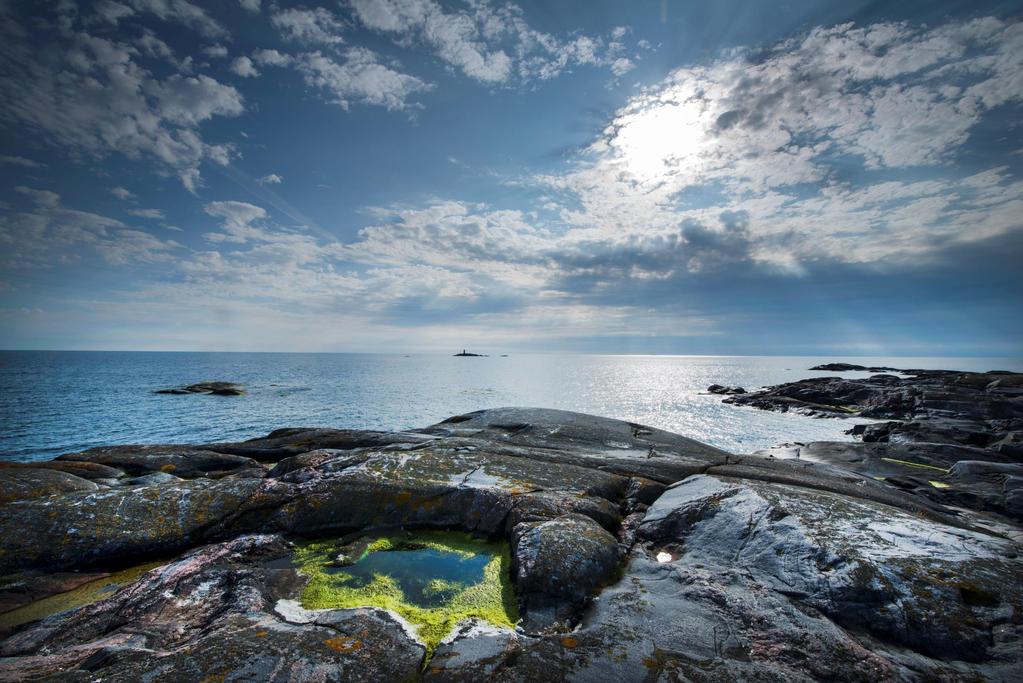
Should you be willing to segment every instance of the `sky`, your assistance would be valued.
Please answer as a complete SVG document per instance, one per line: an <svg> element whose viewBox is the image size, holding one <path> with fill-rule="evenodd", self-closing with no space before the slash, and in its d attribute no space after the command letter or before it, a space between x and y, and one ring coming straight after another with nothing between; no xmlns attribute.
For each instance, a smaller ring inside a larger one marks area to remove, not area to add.
<svg viewBox="0 0 1023 683"><path fill-rule="evenodd" d="M1023 7L1017 2L642 1L350 0L289 4L265 0L101 0L0 2L0 349L49 349L414 352L572 352L601 353L1023 356Z"/></svg>

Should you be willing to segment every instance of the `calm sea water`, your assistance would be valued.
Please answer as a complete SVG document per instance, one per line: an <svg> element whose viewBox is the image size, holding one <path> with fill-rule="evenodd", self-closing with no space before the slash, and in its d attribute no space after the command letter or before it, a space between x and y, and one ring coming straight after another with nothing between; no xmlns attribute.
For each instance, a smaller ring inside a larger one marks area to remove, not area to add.
<svg viewBox="0 0 1023 683"><path fill-rule="evenodd" d="M744 452L792 441L844 440L852 421L779 414L721 404L720 397L703 393L712 382L753 388L828 373L812 373L806 369L822 362L845 360L861 364L977 370L1000 369L1023 370L1023 361L1003 359L742 357L540 355L478 358L458 358L440 355L93 352L0 352L0 459L28 460L44 459L98 445L132 443L198 443L251 438L285 426L399 429L427 426L452 415L488 407L533 406L568 409L630 420L674 431L734 452ZM156 395L153 390L206 380L224 380L244 384L249 394L239 397Z"/></svg>

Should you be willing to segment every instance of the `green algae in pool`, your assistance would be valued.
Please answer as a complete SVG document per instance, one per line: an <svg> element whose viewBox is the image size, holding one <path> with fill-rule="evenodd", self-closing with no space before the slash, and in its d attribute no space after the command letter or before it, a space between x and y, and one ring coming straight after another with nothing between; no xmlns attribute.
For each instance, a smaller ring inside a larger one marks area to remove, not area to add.
<svg viewBox="0 0 1023 683"><path fill-rule="evenodd" d="M517 603L510 581L510 554L506 543L478 540L464 533L427 531L412 535L383 536L373 539L354 563L343 567L332 566L340 545L335 541L318 541L299 546L295 552L296 563L310 579L300 599L304 607L314 609L372 606L393 610L414 625L429 654L459 621L475 617L497 626L511 628L518 620Z"/></svg>

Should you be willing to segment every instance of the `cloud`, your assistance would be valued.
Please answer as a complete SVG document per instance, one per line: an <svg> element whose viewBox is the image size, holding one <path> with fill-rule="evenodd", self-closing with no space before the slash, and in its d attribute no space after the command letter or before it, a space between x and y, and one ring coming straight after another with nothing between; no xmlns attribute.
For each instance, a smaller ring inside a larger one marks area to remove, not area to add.
<svg viewBox="0 0 1023 683"><path fill-rule="evenodd" d="M271 22L286 40L305 44L334 46L345 42L341 35L343 24L328 10L324 8L317 8L313 10L301 9L288 9L275 11L271 18Z"/></svg>
<svg viewBox="0 0 1023 683"><path fill-rule="evenodd" d="M233 60L230 69L236 74L242 77L254 77L259 76L259 71L255 67L252 61L249 57L242 56Z"/></svg>
<svg viewBox="0 0 1023 683"><path fill-rule="evenodd" d="M64 208L57 193L22 186L15 189L20 193L30 198L34 205L33 210L0 216L0 252L5 253L0 265L4 271L58 265L83 259L82 247L90 249L108 263L114 265L144 262L172 261L171 252L181 247L177 243L160 239L144 231L133 228L117 220L93 213Z"/></svg>
<svg viewBox="0 0 1023 683"><path fill-rule="evenodd" d="M340 55L325 54L319 51L288 55L273 49L260 49L253 52L252 59L257 65L295 68L302 75L306 84L321 91L328 102L339 105L346 110L353 104L382 106L390 110L406 110L417 106L411 99L414 94L431 90L433 85L416 77L396 70L396 65L384 65L377 54L365 48L350 47L341 51Z"/></svg>
<svg viewBox="0 0 1023 683"><path fill-rule="evenodd" d="M161 220L165 219L165 215L163 211L159 209L133 209L125 211L127 214L143 218Z"/></svg>
<svg viewBox="0 0 1023 683"><path fill-rule="evenodd" d="M625 46L620 41L627 32L626 27L616 27L607 39L582 35L567 41L534 29L526 22L522 8L510 3L496 5L486 2L469 3L467 8L448 11L432 0L352 0L351 7L357 20L367 28L393 36L399 44L422 43L431 47L438 58L473 79L488 84L506 83L514 79L524 82L553 78L566 69L576 65L605 66L618 76L630 69L631 61L624 56Z"/></svg>
<svg viewBox="0 0 1023 683"><path fill-rule="evenodd" d="M281 184L283 181L283 176L276 174L269 174L262 177L257 180L258 183L263 185L274 184Z"/></svg>
<svg viewBox="0 0 1023 683"><path fill-rule="evenodd" d="M207 56L213 58L225 58L228 54L228 49L224 46L220 44L214 44L202 48L201 52Z"/></svg>
<svg viewBox="0 0 1023 683"><path fill-rule="evenodd" d="M218 201L205 205L204 210L208 215L222 218L221 232L215 233L208 233L204 236L211 242L232 242L242 244L253 240L266 241L268 233L264 229L254 226L267 218L267 212L262 208L245 202L235 201Z"/></svg>
<svg viewBox="0 0 1023 683"><path fill-rule="evenodd" d="M986 18L923 29L902 23L820 28L766 49L734 51L710 63L679 68L662 82L646 89L618 111L569 172L536 179L557 194L556 208L569 227L565 243L627 245L634 240L660 240L675 236L688 250L726 238L717 218L726 211L746 216L742 238L751 263L799 274L812 259L892 263L931 256L965 242L987 239L1022 227L1013 213L1021 208L1022 186L1006 166L971 172L956 165L957 156L992 104L1023 103L1023 30L1020 23ZM704 232L678 233L684 225L702 225Z"/></svg>
<svg viewBox="0 0 1023 683"><path fill-rule="evenodd" d="M226 35L226 30L207 13L202 7L183 0L125 0L136 12L152 14L164 21L179 23L194 30L207 37L217 37Z"/></svg>
<svg viewBox="0 0 1023 683"><path fill-rule="evenodd" d="M101 157L114 151L133 159L150 158L178 176L187 188L194 190L199 182L199 167L205 160L224 165L231 156L231 147L206 143L199 135L198 126L216 116L233 117L243 112L243 99L236 89L204 75L193 76L173 74L161 79L138 63L138 47L70 29L28 40L19 23L9 16L0 33L0 123L21 126L75 156ZM176 3L171 2L163 9L183 11ZM158 3L149 3L149 7L164 7Z"/></svg>
<svg viewBox="0 0 1023 683"><path fill-rule="evenodd" d="M43 165L30 159L20 156L0 155L0 164L20 166L28 168L38 168Z"/></svg>
<svg viewBox="0 0 1023 683"><path fill-rule="evenodd" d="M318 52L306 53L296 58L295 65L308 85L323 91L329 101L347 110L353 103L382 106L390 110L404 110L414 105L408 100L416 93L430 90L434 86L418 78L395 70L381 63L377 55L366 48L349 48L343 52L343 62Z"/></svg>
<svg viewBox="0 0 1023 683"><path fill-rule="evenodd" d="M262 66L273 66L282 67L291 65L294 59L289 55L280 52L274 49L259 49L253 52L252 59L258 64Z"/></svg>
<svg viewBox="0 0 1023 683"><path fill-rule="evenodd" d="M239 0L239 4L246 10L253 13L259 13L261 9L261 0Z"/></svg>
<svg viewBox="0 0 1023 683"><path fill-rule="evenodd" d="M135 194L123 187L118 186L116 187L110 188L110 192L120 199L126 201L131 200L135 198Z"/></svg>
<svg viewBox="0 0 1023 683"><path fill-rule="evenodd" d="M58 207L60 199L59 195L51 191L34 189L24 186L17 186L15 191L30 197L34 203L41 207L50 208Z"/></svg>

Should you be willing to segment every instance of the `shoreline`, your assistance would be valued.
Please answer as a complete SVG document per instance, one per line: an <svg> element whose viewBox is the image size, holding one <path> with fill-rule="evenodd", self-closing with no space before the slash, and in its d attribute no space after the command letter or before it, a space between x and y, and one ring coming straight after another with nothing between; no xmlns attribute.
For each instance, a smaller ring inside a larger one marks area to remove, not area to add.
<svg viewBox="0 0 1023 683"><path fill-rule="evenodd" d="M925 673L1007 680L1023 661L1013 639L990 640L992 629L1023 631L1023 566L1014 481L1023 481L1013 439L1023 414L1017 374L990 378L947 372L909 377L813 378L734 396L755 407L803 404L857 406L858 412L903 416L860 431L861 441L800 443L798 452L739 455L638 423L550 409L499 408L458 415L428 427L400 432L287 427L250 441L211 444L101 447L43 462L0 466L1 597L5 606L25 607L109 571L156 560L160 566L93 602L14 627L0 643L0 680L77 672L119 679L153 671L158 680L204 675L268 675L286 665L291 677L394 679L489 677L499 670L508 681L569 673L596 681L613 669L622 680L642 680L653 670L678 673L709 656L720 675L878 680ZM433 648L385 608L310 610L300 605L307 578L293 565L293 543L310 538L349 538L397 528L453 530L508 545L508 580L521 618L514 629L464 622ZM991 428L984 446L961 443L982 432L962 429L970 421ZM704 635L728 628L734 642L709 649ZM810 648L814 658L777 656Z"/></svg>

